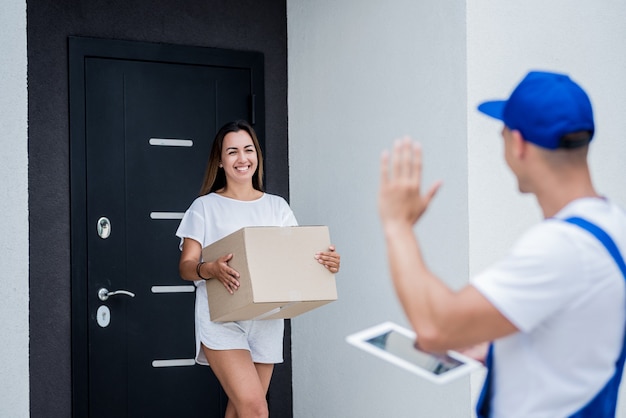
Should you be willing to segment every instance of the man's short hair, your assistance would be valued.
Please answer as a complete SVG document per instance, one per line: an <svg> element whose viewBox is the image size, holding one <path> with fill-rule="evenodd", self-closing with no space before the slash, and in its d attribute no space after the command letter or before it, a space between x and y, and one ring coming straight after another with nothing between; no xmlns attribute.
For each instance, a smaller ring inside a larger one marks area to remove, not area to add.
<svg viewBox="0 0 626 418"><path fill-rule="evenodd" d="M591 140L593 135L590 131L578 131L566 134L560 138L559 144L558 148L567 149L574 149L582 147L588 145Z"/></svg>

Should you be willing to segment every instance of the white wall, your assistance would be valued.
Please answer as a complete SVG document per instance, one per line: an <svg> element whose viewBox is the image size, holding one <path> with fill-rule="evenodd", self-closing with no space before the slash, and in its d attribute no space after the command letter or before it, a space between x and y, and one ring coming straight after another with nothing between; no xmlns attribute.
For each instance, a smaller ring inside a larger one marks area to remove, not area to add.
<svg viewBox="0 0 626 418"><path fill-rule="evenodd" d="M626 206L626 178L623 174L623 159L616 156L625 155L626 143L622 138L626 125L626 55L616 52L626 41L626 3L617 1L603 2L600 8L597 3L581 0L505 2L496 0L469 0L468 5L467 33L468 65L469 191L470 236L470 272L475 273L503 254L519 233L541 218L534 198L520 195L513 177L508 171L502 157L501 124L478 113L475 108L479 102L493 98L506 98L529 69L546 69L568 73L588 91L594 107L597 130L591 153L591 166L597 188Z"/></svg>
<svg viewBox="0 0 626 418"><path fill-rule="evenodd" d="M28 294L29 290L28 273L28 204L27 151L26 8L25 0L4 0L0 17L0 27L4 29L0 40L0 215L0 292L2 299L0 308L0 417L29 417L29 361Z"/></svg>
<svg viewBox="0 0 626 418"><path fill-rule="evenodd" d="M327 224L343 258L338 301L293 320L294 414L297 418L326 416L393 417L424 416L469 417L473 406L468 379L439 389L349 347L344 341L345 334L388 319L406 324L388 279L383 243L376 212L379 152L398 136L408 133L424 141L426 182L442 178L445 185L418 231L430 266L455 288L502 255L523 230L541 218L533 198L517 194L515 182L501 159L500 125L474 110L478 101L505 96L529 69L548 69L568 72L589 91L596 113L597 132L592 149L591 164L597 189L626 207L626 177L623 170L626 142L622 137L626 129L626 55L621 53L626 40L626 3L614 0L600 3L578 0L503 2L499 0L439 1L392 0L388 2L353 0L288 1L288 46L291 203L301 224ZM473 378L472 389L475 397L481 378L480 373Z"/></svg>
<svg viewBox="0 0 626 418"><path fill-rule="evenodd" d="M336 417L364 417L469 416L470 402L469 378L444 387L437 387L372 357L346 344L344 339L347 334L387 320L407 324L390 284L376 206L379 154L397 137L408 133L423 141L426 157L426 181L444 180L444 186L419 231L427 256L435 270L457 287L467 281L468 267L466 98L465 75L465 1L459 0L442 2L335 0L302 1L288 0L289 135L291 204L301 224L329 224L332 238L342 256L342 270L337 277L340 300L293 320L294 416L299 418Z"/></svg>

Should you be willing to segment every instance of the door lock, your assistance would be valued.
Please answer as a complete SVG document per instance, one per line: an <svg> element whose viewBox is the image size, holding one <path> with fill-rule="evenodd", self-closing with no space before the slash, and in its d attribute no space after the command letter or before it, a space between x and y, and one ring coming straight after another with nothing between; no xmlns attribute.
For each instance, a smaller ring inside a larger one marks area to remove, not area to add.
<svg viewBox="0 0 626 418"><path fill-rule="evenodd" d="M131 297L135 297L135 294L129 291L123 290L118 290L110 292L108 289L104 288L100 288L98 291L98 298L102 301L106 301L110 296L114 296L120 294L126 295Z"/></svg>
<svg viewBox="0 0 626 418"><path fill-rule="evenodd" d="M97 232L101 239L106 239L110 236L111 232L111 224L108 218L104 217L102 217L98 219L97 224Z"/></svg>

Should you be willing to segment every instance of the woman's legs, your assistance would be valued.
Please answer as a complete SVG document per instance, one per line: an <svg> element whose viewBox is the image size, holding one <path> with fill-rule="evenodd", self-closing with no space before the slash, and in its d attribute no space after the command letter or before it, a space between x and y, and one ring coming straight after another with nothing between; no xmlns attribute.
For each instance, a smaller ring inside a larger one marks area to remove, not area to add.
<svg viewBox="0 0 626 418"><path fill-rule="evenodd" d="M267 394L273 371L274 365L272 364L268 364L254 363L258 375L262 385L264 389L264 393ZM230 397L229 399L225 415L225 418L239 418L235 409L234 403L230 401Z"/></svg>
<svg viewBox="0 0 626 418"><path fill-rule="evenodd" d="M201 345L211 367L225 391L229 399L225 418L267 418L269 414L266 399L266 395L273 371L273 364L265 364L253 363L249 350L213 350Z"/></svg>

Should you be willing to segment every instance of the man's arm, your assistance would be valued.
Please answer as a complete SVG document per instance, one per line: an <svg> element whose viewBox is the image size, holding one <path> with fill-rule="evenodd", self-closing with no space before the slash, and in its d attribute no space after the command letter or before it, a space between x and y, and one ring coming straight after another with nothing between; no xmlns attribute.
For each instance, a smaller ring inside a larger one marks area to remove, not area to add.
<svg viewBox="0 0 626 418"><path fill-rule="evenodd" d="M379 196L379 212L384 231L391 274L397 295L412 326L418 335L420 346L426 350L441 351L469 346L517 332L517 328L496 309L483 295L470 285L457 292L453 291L430 271L425 265L419 245L413 231L413 225L420 219L438 190L440 183L433 185L427 193L422 196L421 187L421 174L422 158L420 145L411 143L409 137L395 143L391 155L384 153L381 160L381 180Z"/></svg>

